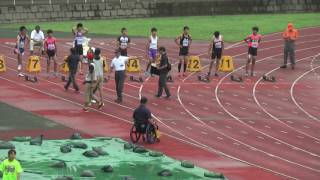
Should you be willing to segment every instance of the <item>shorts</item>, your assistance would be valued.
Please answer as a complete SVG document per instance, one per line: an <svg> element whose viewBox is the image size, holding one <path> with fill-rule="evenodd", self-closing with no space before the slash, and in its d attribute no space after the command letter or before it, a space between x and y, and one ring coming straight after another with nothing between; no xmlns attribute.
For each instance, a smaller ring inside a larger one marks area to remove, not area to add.
<svg viewBox="0 0 320 180"><path fill-rule="evenodd" d="M46 52L49 58L52 57L56 56L55 55L55 50L47 50L47 52Z"/></svg>
<svg viewBox="0 0 320 180"><path fill-rule="evenodd" d="M219 61L221 59L222 55L222 49L220 48L215 48L212 53L211 58L212 59L216 59L216 57Z"/></svg>
<svg viewBox="0 0 320 180"><path fill-rule="evenodd" d="M119 48L120 52L120 55L123 56L128 56L127 49L123 49Z"/></svg>
<svg viewBox="0 0 320 180"><path fill-rule="evenodd" d="M19 54L22 54L23 55L25 50L23 49L25 48L19 48L18 50ZM15 50L14 49L14 54L17 54ZM17 47L16 48L17 50Z"/></svg>
<svg viewBox="0 0 320 180"><path fill-rule="evenodd" d="M182 47L181 49L180 47L179 56L188 56L189 52L189 48L187 47Z"/></svg>
<svg viewBox="0 0 320 180"><path fill-rule="evenodd" d="M253 56L257 56L257 48L249 47L248 52L248 54Z"/></svg>
<svg viewBox="0 0 320 180"><path fill-rule="evenodd" d="M76 45L75 48L77 54L79 55L83 55L83 46L81 45Z"/></svg>
<svg viewBox="0 0 320 180"><path fill-rule="evenodd" d="M156 59L157 53L157 49L149 49L149 57L153 59Z"/></svg>

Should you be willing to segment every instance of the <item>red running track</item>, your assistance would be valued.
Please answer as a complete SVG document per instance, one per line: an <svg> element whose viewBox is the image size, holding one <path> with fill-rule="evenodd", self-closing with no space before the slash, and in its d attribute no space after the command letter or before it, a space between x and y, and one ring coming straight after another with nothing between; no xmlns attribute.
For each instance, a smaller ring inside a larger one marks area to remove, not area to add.
<svg viewBox="0 0 320 180"><path fill-rule="evenodd" d="M221 74L210 83L201 83L196 81L196 74L191 74L183 78L176 77L174 83L169 85L174 97L169 100L153 98L157 87L157 78L149 78L142 84L127 82L125 86L125 103L118 105L112 101L115 97L114 86L112 81L104 85L106 106L102 111L93 110L88 113L80 112L83 101L83 95L63 91L63 83L56 78L45 79L40 73L40 82L36 84L25 82L17 77L15 56L14 58L12 46L4 43L14 41L9 39L2 39L1 53L5 55L7 60L8 72L0 75L1 87L1 100L18 107L41 115L72 128L94 136L117 136L127 139L130 126L132 110L137 106L139 96L144 95L150 99L149 105L164 135L160 143L149 147L163 151L167 154L178 159L189 159L204 168L225 173L229 179L317 179L320 175L320 139L317 129L320 127L318 105L313 101L319 98L316 92L319 88L317 80L320 69L313 57L320 51L320 28L314 28L300 29L301 37L297 43L297 57L298 63L295 71L287 69L277 69L281 65L283 44L279 33L264 36L259 52L257 66L257 76L253 78L246 78L244 83L234 83L229 81L230 74ZM237 68L235 73L242 74L246 53L245 45L238 43L229 46L225 53L234 56ZM202 56L205 68L209 61L204 53L207 49L207 42L194 42L192 53ZM93 46L103 48L103 53L110 57L113 51L110 38L92 42ZM129 54L144 57L144 40L134 39L135 46L129 50ZM166 45L171 60L176 61L178 52L172 40L163 40L161 43ZM60 41L59 55L61 59L68 51L70 39ZM277 83L268 83L261 81L260 76L265 73L271 74L277 77ZM78 82L82 81L83 77L78 76ZM44 60L41 65L45 67Z"/></svg>

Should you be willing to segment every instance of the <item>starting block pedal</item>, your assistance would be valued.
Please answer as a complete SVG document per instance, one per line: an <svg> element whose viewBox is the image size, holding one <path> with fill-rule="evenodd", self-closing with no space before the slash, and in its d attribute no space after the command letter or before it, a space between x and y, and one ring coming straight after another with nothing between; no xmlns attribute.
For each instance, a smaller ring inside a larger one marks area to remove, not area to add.
<svg viewBox="0 0 320 180"><path fill-rule="evenodd" d="M35 83L38 82L38 81L37 77L33 77L33 78L27 75L25 75L25 80L28 81Z"/></svg>
<svg viewBox="0 0 320 180"><path fill-rule="evenodd" d="M264 81L272 82L276 82L276 78L273 76L270 77L264 74L263 77L262 77Z"/></svg>
<svg viewBox="0 0 320 180"><path fill-rule="evenodd" d="M204 74L205 75L198 75L198 80L204 82L209 83L210 81L210 79L208 75Z"/></svg>
<svg viewBox="0 0 320 180"><path fill-rule="evenodd" d="M237 77L233 75L230 76L231 81L239 82L243 82L243 78L240 76Z"/></svg>
<svg viewBox="0 0 320 180"><path fill-rule="evenodd" d="M131 75L130 77L130 81L137 82L143 83L141 82L143 82L143 78L141 77L139 77Z"/></svg>
<svg viewBox="0 0 320 180"><path fill-rule="evenodd" d="M167 76L167 82L173 82L173 79L171 75Z"/></svg>

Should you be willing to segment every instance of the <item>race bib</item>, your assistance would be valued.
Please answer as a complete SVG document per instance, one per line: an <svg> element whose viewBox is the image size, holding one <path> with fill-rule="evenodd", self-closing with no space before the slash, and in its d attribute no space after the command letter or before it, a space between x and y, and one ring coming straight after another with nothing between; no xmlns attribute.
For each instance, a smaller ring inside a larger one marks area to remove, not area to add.
<svg viewBox="0 0 320 180"><path fill-rule="evenodd" d="M25 45L24 41L20 41L19 44L19 48L24 48L24 43Z"/></svg>
<svg viewBox="0 0 320 180"><path fill-rule="evenodd" d="M222 48L222 44L221 41L215 43L215 48Z"/></svg>
<svg viewBox="0 0 320 180"><path fill-rule="evenodd" d="M78 45L82 45L83 43L83 37L76 37L76 44Z"/></svg>
<svg viewBox="0 0 320 180"><path fill-rule="evenodd" d="M48 50L55 50L55 45L53 44L48 44Z"/></svg>
<svg viewBox="0 0 320 180"><path fill-rule="evenodd" d="M185 38L182 43L182 46L186 47L189 46L189 40Z"/></svg>
<svg viewBox="0 0 320 180"><path fill-rule="evenodd" d="M252 40L251 45L253 48L257 48L259 43L257 41L253 41Z"/></svg>
<svg viewBox="0 0 320 180"><path fill-rule="evenodd" d="M120 46L121 49L126 49L127 47L127 43L121 43Z"/></svg>

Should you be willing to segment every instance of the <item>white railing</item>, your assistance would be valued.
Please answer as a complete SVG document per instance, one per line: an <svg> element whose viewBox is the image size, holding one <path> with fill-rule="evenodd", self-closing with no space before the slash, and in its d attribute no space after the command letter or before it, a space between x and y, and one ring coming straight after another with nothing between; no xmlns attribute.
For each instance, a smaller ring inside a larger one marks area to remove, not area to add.
<svg viewBox="0 0 320 180"><path fill-rule="evenodd" d="M63 0L65 1L61 0L0 0L0 6L14 5L19 5L36 4L53 4L57 3L57 2L62 4L63 3L69 4L70 3L82 3L99 2L106 2L109 0ZM120 1L125 1L123 0L119 0L120 4L122 2Z"/></svg>

